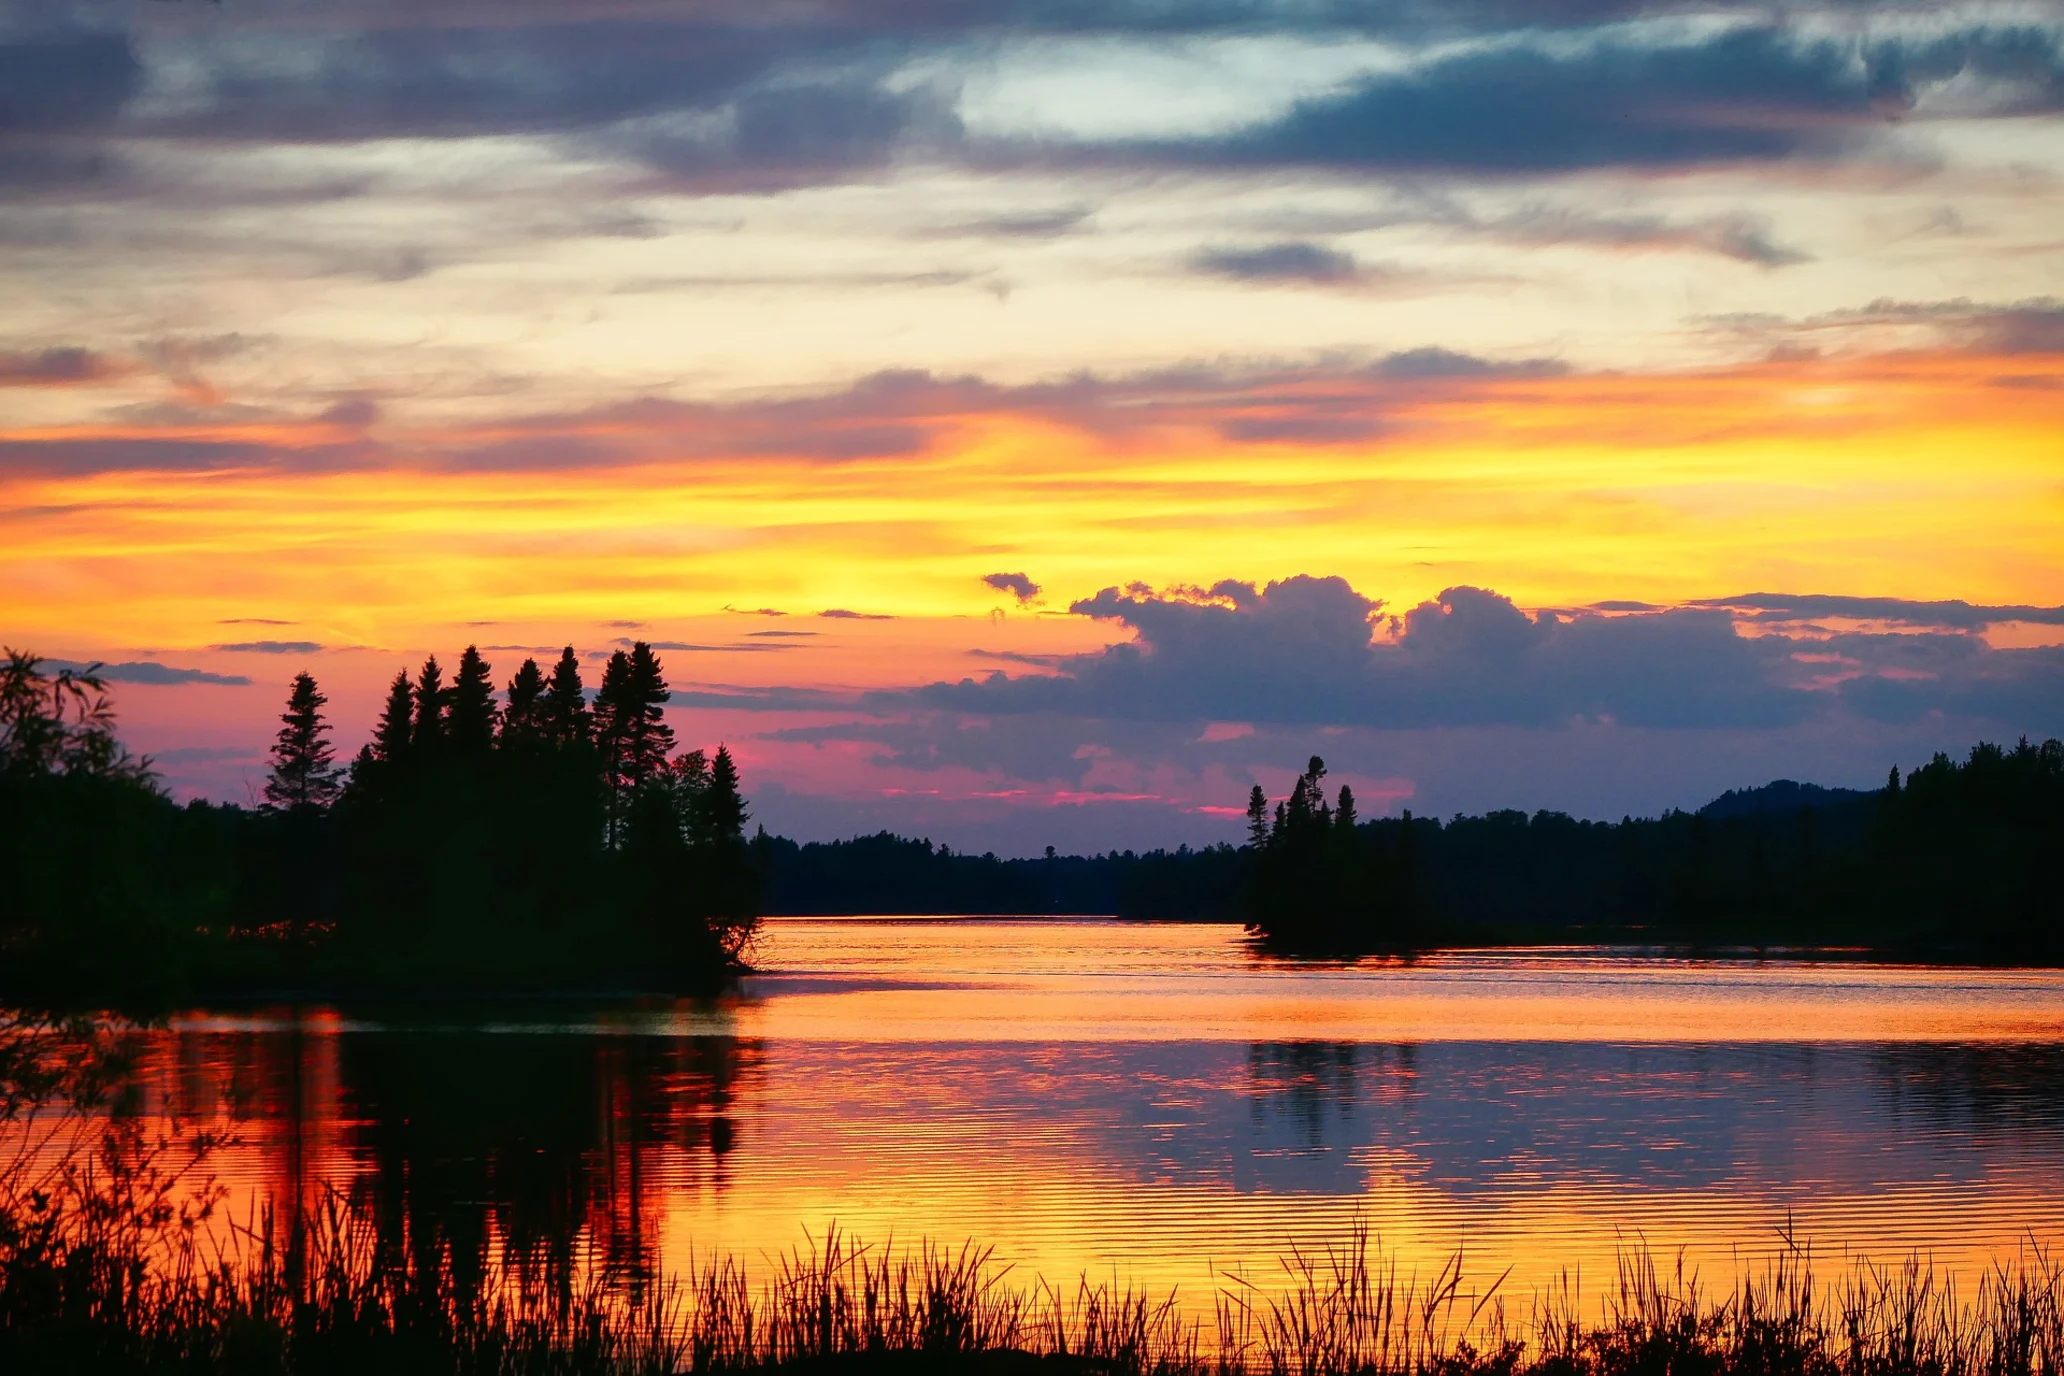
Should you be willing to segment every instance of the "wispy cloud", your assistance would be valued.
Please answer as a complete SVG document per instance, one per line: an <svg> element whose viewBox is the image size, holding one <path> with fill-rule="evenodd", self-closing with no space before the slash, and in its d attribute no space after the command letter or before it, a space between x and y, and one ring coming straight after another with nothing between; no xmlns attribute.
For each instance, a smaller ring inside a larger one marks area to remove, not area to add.
<svg viewBox="0 0 2064 1376"><path fill-rule="evenodd" d="M52 669L91 670L107 682L154 686L203 685L224 686L251 686L250 677L167 665L156 661L133 661L97 664L63 660L45 661Z"/></svg>
<svg viewBox="0 0 2064 1376"><path fill-rule="evenodd" d="M214 652L255 653L279 655L306 655L318 653L325 648L322 644L306 641L261 640L257 641L217 644L210 647Z"/></svg>

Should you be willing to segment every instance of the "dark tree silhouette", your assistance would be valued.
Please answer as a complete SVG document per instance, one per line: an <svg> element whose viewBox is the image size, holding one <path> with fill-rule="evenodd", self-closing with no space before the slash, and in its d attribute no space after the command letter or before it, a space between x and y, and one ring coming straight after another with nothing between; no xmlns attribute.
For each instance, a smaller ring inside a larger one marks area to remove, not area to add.
<svg viewBox="0 0 2064 1376"><path fill-rule="evenodd" d="M327 700L311 675L303 671L295 676L272 751L272 764L264 790L265 801L274 808L298 810L327 808L336 800L341 786L327 735L331 729L320 713Z"/></svg>
<svg viewBox="0 0 2064 1376"><path fill-rule="evenodd" d="M639 641L627 652L618 649L608 660L595 703L595 732L603 757L605 780L609 795L612 840L620 845L636 795L648 782L662 782L674 744L673 732L664 719L663 708L670 695L659 660L646 642Z"/></svg>
<svg viewBox="0 0 2064 1376"><path fill-rule="evenodd" d="M587 744L591 738L592 723L580 672L579 662L573 647L567 645L556 663L542 707L544 730L554 744L562 748Z"/></svg>
<svg viewBox="0 0 2064 1376"><path fill-rule="evenodd" d="M468 645L462 653L454 681L448 693L446 719L446 734L456 755L475 758L485 755L494 745L497 718L491 670L474 645Z"/></svg>
<svg viewBox="0 0 2064 1376"><path fill-rule="evenodd" d="M97 663L82 669L64 668L45 675L41 656L5 648L5 664L0 666L0 770L37 774L111 775L146 780L150 773L148 759L130 756L114 736L114 719Z"/></svg>
<svg viewBox="0 0 2064 1376"><path fill-rule="evenodd" d="M545 680L535 660L527 657L507 687L506 702L502 715L501 739L504 745L528 744L544 739Z"/></svg>
<svg viewBox="0 0 2064 1376"><path fill-rule="evenodd" d="M449 693L443 682L441 669L434 653L426 659L419 673L414 690L415 710L412 744L417 754L425 756L441 754L446 736Z"/></svg>
<svg viewBox="0 0 2064 1376"><path fill-rule="evenodd" d="M709 767L709 784L703 799L703 810L706 820L704 833L712 844L724 847L742 847L744 843L744 827L749 818L741 791L738 771L727 747L721 743Z"/></svg>
<svg viewBox="0 0 2064 1376"><path fill-rule="evenodd" d="M383 764L399 765L410 756L414 740L414 693L408 672L399 670L392 683L370 747L374 757Z"/></svg>

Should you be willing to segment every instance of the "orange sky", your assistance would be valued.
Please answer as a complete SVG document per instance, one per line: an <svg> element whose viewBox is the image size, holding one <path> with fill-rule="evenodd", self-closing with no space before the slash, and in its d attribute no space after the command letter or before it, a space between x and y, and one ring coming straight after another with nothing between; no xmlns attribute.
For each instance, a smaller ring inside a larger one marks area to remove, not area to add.
<svg viewBox="0 0 2064 1376"><path fill-rule="evenodd" d="M1175 584L1333 572L1401 608L1458 582L1492 586L1530 607L1622 599L1662 602L1772 588L1980 602L2064 602L2064 358L1933 352L1785 362L1671 375L1602 374L1403 386L1325 377L1177 395L1125 426L1021 406L945 407L921 397L905 416L907 452L837 459L726 450L723 415L546 418L523 427L548 443L604 432L620 446L602 466L473 467L467 458L503 436L398 427L354 466L335 464L333 425L14 428L0 443L152 439L264 445L266 461L241 467L0 475L0 584L8 590L10 636L58 655L194 654L234 636L221 623L241 617L292 623L267 637L409 650L446 643L492 621L491 639L558 641L610 620L640 620L663 635L725 636L724 606L807 613L833 607L916 620L985 616L1001 602L980 575L1020 569L1044 586L1048 610L1115 583ZM811 651L799 680L795 655L710 655L708 679L855 684L901 683L979 642L1007 650L1076 648L1099 638L1082 627L899 626L890 636L849 621ZM1318 397L1335 413L1367 418L1371 434L1335 443L1225 437L1242 416L1306 412Z"/></svg>

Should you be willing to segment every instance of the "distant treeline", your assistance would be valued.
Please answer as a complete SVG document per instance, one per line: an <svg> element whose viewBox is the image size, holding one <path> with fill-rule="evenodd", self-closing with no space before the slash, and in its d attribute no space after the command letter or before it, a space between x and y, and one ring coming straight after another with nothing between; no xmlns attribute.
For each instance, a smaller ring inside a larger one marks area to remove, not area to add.
<svg viewBox="0 0 2064 1376"><path fill-rule="evenodd" d="M662 709L669 696L659 660L643 642L611 656L591 702L571 647L548 674L527 659L498 698L488 664L468 646L449 682L435 657L395 678L371 742L343 769L329 747L324 695L307 673L294 679L260 808L172 802L117 741L103 684L89 671L44 672L36 657L9 651L0 683L0 993L137 1003L226 990L253 994L695 989L721 980L756 923L760 898L737 771L727 750L678 752Z"/></svg>
<svg viewBox="0 0 2064 1376"><path fill-rule="evenodd" d="M1851 944L1950 957L2064 961L2064 743L2010 748L1979 744L1962 763L1941 755L1873 793L1784 782L1724 795L1698 810L1606 824L1548 812L1360 820L1350 788L1324 796L1325 763L1313 757L1287 797L1273 804L1257 787L1250 795L1247 845L1018 860L962 853L885 833L836 843L765 845L768 913L1101 913L1141 919L1242 920L1278 950L1330 954L1406 950L1451 942L1629 939L1725 944Z"/></svg>

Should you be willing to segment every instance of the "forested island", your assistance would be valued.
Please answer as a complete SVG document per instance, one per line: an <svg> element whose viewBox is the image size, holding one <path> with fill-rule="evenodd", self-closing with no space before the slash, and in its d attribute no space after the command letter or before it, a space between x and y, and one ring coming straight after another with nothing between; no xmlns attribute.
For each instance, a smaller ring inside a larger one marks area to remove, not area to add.
<svg viewBox="0 0 2064 1376"><path fill-rule="evenodd" d="M527 659L501 689L475 647L462 651L448 680L437 658L395 677L371 739L346 766L335 760L321 688L307 673L292 681L260 807L172 801L119 741L104 684L89 670L55 669L10 650L0 675L0 994L57 1001L147 1003L189 998L705 991L746 965L761 915L1064 913L1246 922L1263 952L1334 957L1405 953L1442 944L1567 941L1859 947L1932 959L2064 961L2064 744L1976 745L1962 762L1941 755L1869 792L1781 782L1655 818L1591 823L1553 812L1361 819L1350 788L1327 791L1325 762L1313 757L1285 799L1250 793L1246 844L1024 859L970 855L888 834L804 845L755 830L729 750L679 749L662 710L670 695L659 658L642 642L612 654L592 691L570 646L549 670Z"/></svg>
<svg viewBox="0 0 2064 1376"><path fill-rule="evenodd" d="M611 655L591 696L571 647L549 672L527 659L499 695L479 651L468 646L448 681L436 657L394 679L373 736L346 768L334 759L320 686L305 672L294 679L272 754L263 807L172 802L118 741L104 685L90 670L44 673L36 657L10 651L0 673L0 940L0 993L142 1002L224 992L265 996L323 994L689 991L715 987L736 965L762 906L737 771L728 751L678 750L662 708L670 695L657 657L642 643Z"/></svg>

